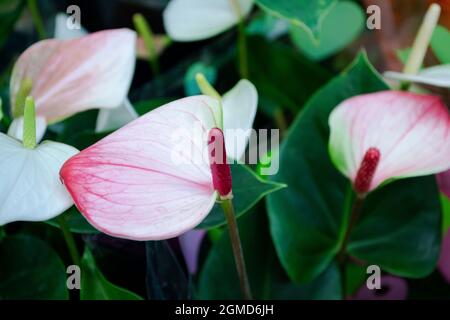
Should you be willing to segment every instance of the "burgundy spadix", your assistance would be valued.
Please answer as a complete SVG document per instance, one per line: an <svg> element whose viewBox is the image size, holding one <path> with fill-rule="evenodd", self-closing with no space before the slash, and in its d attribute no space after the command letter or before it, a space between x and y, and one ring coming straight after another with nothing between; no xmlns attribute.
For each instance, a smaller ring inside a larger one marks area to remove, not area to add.
<svg viewBox="0 0 450 320"><path fill-rule="evenodd" d="M363 194L367 193L370 189L371 184L376 170L380 160L381 155L379 149L371 147L373 148L369 148L365 154L357 173L356 178L354 183L354 187L355 191L359 194Z"/></svg>
<svg viewBox="0 0 450 320"><path fill-rule="evenodd" d="M219 193L221 199L228 199L232 197L232 180L230 167L227 161L224 136L222 130L218 128L214 128L209 131L208 140L209 155L209 159L213 182L214 189Z"/></svg>

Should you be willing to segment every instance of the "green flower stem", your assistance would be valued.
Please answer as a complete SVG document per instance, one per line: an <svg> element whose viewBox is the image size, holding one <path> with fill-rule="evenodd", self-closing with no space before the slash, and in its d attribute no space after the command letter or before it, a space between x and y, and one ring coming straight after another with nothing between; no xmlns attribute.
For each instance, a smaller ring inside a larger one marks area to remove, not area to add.
<svg viewBox="0 0 450 320"><path fill-rule="evenodd" d="M133 16L133 20L135 28L138 33L142 38L144 42L148 52L148 57L150 62L150 66L154 75L155 76L159 75L159 65L157 52L154 39L154 35L147 21L143 15L138 13Z"/></svg>
<svg viewBox="0 0 450 320"><path fill-rule="evenodd" d="M239 5L238 0L230 0L234 11L237 16L239 21L238 26L238 39L239 69L241 78L246 79L249 77L248 58L247 43L245 29L245 22Z"/></svg>
<svg viewBox="0 0 450 320"><path fill-rule="evenodd" d="M42 18L37 4L37 0L27 0L27 5L30 12L32 16L32 19L39 36L40 40L46 39L47 37Z"/></svg>
<svg viewBox="0 0 450 320"><path fill-rule="evenodd" d="M227 221L230 237L233 252L234 256L239 279L240 285L244 299L247 300L251 300L252 296L247 273L245 263L239 232L234 209L233 204L231 199L228 199L221 202L222 207Z"/></svg>
<svg viewBox="0 0 450 320"><path fill-rule="evenodd" d="M28 149L34 149L36 145L36 128L35 109L35 105L33 97L28 96L25 101L24 114L23 137L23 146Z"/></svg>
<svg viewBox="0 0 450 320"><path fill-rule="evenodd" d="M81 267L81 260L78 251L76 247L76 244L72 234L67 224L65 216L62 214L57 217L57 219L63 234L66 243L71 257L74 264L80 267Z"/></svg>
<svg viewBox="0 0 450 320"><path fill-rule="evenodd" d="M364 201L364 196L357 195L352 207L350 214L350 216L346 215L344 217L346 226L344 230L343 236L337 256L337 260L339 265L341 277L342 291L342 296L344 300L347 294L346 277L346 269L348 260L347 249L351 234L361 213Z"/></svg>

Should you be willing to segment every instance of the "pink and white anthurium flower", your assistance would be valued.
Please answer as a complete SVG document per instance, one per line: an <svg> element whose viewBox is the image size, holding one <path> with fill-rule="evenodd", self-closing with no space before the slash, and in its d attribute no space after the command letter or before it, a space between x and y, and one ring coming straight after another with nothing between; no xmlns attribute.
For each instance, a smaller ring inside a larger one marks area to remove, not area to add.
<svg viewBox="0 0 450 320"><path fill-rule="evenodd" d="M221 101L223 108L223 123L225 138L225 144L228 157L234 160L241 160L245 152L250 136L257 110L258 102L258 94L255 86L249 81L245 79L242 79L229 91L222 96Z"/></svg>
<svg viewBox="0 0 450 320"><path fill-rule="evenodd" d="M59 178L59 171L65 161L78 152L74 147L48 140L36 146L35 129L34 119L34 106L31 98L27 98L25 109L25 130L23 143L7 135L0 133L0 172L2 179L0 190L2 197L0 204L0 226L15 221L44 221L55 217L72 206L73 202L69 194L62 184Z"/></svg>
<svg viewBox="0 0 450 320"><path fill-rule="evenodd" d="M413 82L433 86L446 88L450 89L450 64L440 65L421 70L418 74L409 74L394 72L385 72L384 76L389 79L406 82ZM442 192L450 198L450 171L438 174L437 178L441 192Z"/></svg>
<svg viewBox="0 0 450 320"><path fill-rule="evenodd" d="M343 102L333 110L329 118L330 134L329 149L332 161L339 170L352 181L357 194L364 195L392 179L430 175L445 171L450 168L450 116L446 107L438 97L404 92L390 91L378 92L380 93L367 94L351 98Z"/></svg>
<svg viewBox="0 0 450 320"><path fill-rule="evenodd" d="M96 126L96 132L111 131L117 129L137 118L138 118L138 115L128 98L127 98L116 108L111 109L109 108L101 108L97 117ZM55 39L64 40L68 40L77 39L87 35L88 33L84 28L76 29L67 27L67 20L69 17L65 14L61 13L56 15L55 22L55 28L54 35Z"/></svg>
<svg viewBox="0 0 450 320"><path fill-rule="evenodd" d="M249 15L253 7L254 0L171 0L164 11L163 16L165 29L171 39L182 42L203 40L217 35L238 24L241 19Z"/></svg>
<svg viewBox="0 0 450 320"><path fill-rule="evenodd" d="M92 225L101 231L113 236L136 240L157 240L175 237L195 227L207 216L217 199L231 197L231 176L228 164L224 163L226 155L221 126L221 106L219 100L205 96L195 96L173 102L152 111L106 137L67 161L62 168L60 174L77 207Z"/></svg>
<svg viewBox="0 0 450 320"><path fill-rule="evenodd" d="M44 135L46 124L52 124L79 112L94 108L104 108L111 109L119 107L125 99L129 89L134 71L135 61L136 33L127 29L119 29L96 32L78 39L68 40L51 39L38 42L26 50L19 58L14 67L10 85L11 107L15 120L7 133L21 140L22 115L21 104L24 96L31 95L36 98L37 133L38 141Z"/></svg>

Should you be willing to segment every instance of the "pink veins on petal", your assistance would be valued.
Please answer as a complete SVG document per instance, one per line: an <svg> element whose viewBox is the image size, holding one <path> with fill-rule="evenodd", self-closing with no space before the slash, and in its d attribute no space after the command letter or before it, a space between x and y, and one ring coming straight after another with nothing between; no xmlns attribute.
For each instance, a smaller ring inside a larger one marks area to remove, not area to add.
<svg viewBox="0 0 450 320"><path fill-rule="evenodd" d="M207 97L200 96L182 99L161 107L145 115L106 137L67 161L61 170L61 177L80 211L94 227L105 233L118 237L136 240L157 240L175 237L193 228L202 221L213 207L216 197L206 152L208 151L206 138L209 130L216 125L211 106L219 102ZM192 135L192 129L197 126L201 128L200 135ZM198 161L204 157L207 161Z"/></svg>

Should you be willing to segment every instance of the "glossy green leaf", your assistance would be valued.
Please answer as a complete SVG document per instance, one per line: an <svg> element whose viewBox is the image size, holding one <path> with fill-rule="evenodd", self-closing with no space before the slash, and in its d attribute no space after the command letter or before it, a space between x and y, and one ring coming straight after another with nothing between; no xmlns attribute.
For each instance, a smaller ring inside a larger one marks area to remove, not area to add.
<svg viewBox="0 0 450 320"><path fill-rule="evenodd" d="M369 63L366 56L361 54L349 69L329 83L312 98L294 123L280 153L280 172L273 178L290 186L268 197L268 208L270 220L271 232L280 259L289 276L297 282L309 281L324 272L333 261L342 241L343 227L347 224L344 220L344 197L351 184L332 165L327 149L329 136L328 117L333 108L346 99L360 94L386 90L387 86ZM440 231L441 227L439 198L434 178L423 178L403 180L387 185L369 196L363 208L362 215L352 234L348 248L352 256L371 264L376 264L396 275L414 277L424 276L434 268L439 250Z"/></svg>
<svg viewBox="0 0 450 320"><path fill-rule="evenodd" d="M338 267L336 263L332 263L324 272L311 282L299 285L288 281L287 279L281 282L279 281L273 281L271 289L271 299L290 300L337 300L342 298L340 286L341 282Z"/></svg>
<svg viewBox="0 0 450 320"><path fill-rule="evenodd" d="M88 234L93 234L100 232L93 227L89 223L84 217L78 210L74 205L64 213L67 224L71 232L75 233ZM60 228L59 223L57 218L49 220L45 222L57 228Z"/></svg>
<svg viewBox="0 0 450 320"><path fill-rule="evenodd" d="M16 236L8 236L1 240L0 245L0 300L5 299L68 299L68 291L66 285L66 280L67 274L63 263L55 251L44 242L38 238L26 235L20 235Z"/></svg>
<svg viewBox="0 0 450 320"><path fill-rule="evenodd" d="M297 285L290 282L277 259L276 254L270 239L266 216L263 211L253 210L238 221L240 234L251 287L254 298L259 299L287 299L291 300L302 299L340 299L340 277L336 265L332 265L316 280L307 284ZM241 299L241 293L233 255L229 238L228 230L224 230L218 241L214 243L200 274L197 299Z"/></svg>
<svg viewBox="0 0 450 320"><path fill-rule="evenodd" d="M81 269L82 273L81 281L80 298L82 300L142 300L142 298L135 294L125 289L119 287L109 282L103 275L97 267L95 260L90 250L86 246L82 261L82 265Z"/></svg>
<svg viewBox="0 0 450 320"><path fill-rule="evenodd" d="M381 188L369 196L364 205L362 215L352 234L348 248L349 254L370 264L377 264L384 270L394 275L403 277L418 278L426 276L432 272L438 259L440 247L442 222L438 188L434 176L420 178L399 180Z"/></svg>
<svg viewBox="0 0 450 320"><path fill-rule="evenodd" d="M246 34L250 36L260 36L264 37L269 40L273 40L288 33L289 28L290 24L286 20L278 18L265 12L261 12L261 13L253 18L248 24L246 28Z"/></svg>
<svg viewBox="0 0 450 320"><path fill-rule="evenodd" d="M275 192L285 187L286 185L264 180L255 174L251 169L244 165L232 164L231 167L233 183L233 202L237 217L241 216L247 212L268 194ZM216 204L211 212L197 228L207 229L219 226L226 223L224 214L220 205Z"/></svg>
<svg viewBox="0 0 450 320"><path fill-rule="evenodd" d="M256 2L261 8L278 17L286 19L294 25L305 29L305 31L309 33L311 37L317 39L319 38L323 20L329 13L336 4L338 0L319 0L315 1L307 0L279 0L275 1L271 0L256 0Z"/></svg>
<svg viewBox="0 0 450 320"><path fill-rule="evenodd" d="M269 42L262 38L258 37L250 37L248 43L250 60L249 61L249 79L258 89L258 93L260 97L260 105L263 111L270 116L273 116L274 111L280 108L291 111L293 113L298 112L310 96L312 94L330 79L330 74L317 64L304 57L296 50L285 45L277 43Z"/></svg>
<svg viewBox="0 0 450 320"><path fill-rule="evenodd" d="M314 60L319 60L324 59L334 54L344 48L357 38L365 28L365 14L359 5L354 2L348 1L342 1L338 3L324 19L322 28L320 32L320 42L314 42L304 28L300 28L295 26L291 27L291 37L295 45L310 58Z"/></svg>
<svg viewBox="0 0 450 320"><path fill-rule="evenodd" d="M431 46L435 54L442 64L450 64L450 31L445 28L446 27L441 26L437 26L433 34L431 41Z"/></svg>
<svg viewBox="0 0 450 320"><path fill-rule="evenodd" d="M267 223L267 219L263 211L251 210L253 211L238 220L239 230L251 288L254 298L261 299L268 298L270 287L268 287L270 279L271 263L276 258L270 243L270 237L266 227ZM228 230L224 230L218 241L215 242L205 262L200 274L197 296L200 299L241 299L242 295L240 289L234 258L232 251Z"/></svg>

